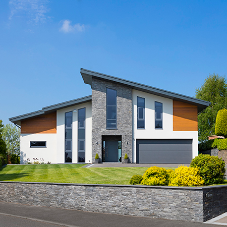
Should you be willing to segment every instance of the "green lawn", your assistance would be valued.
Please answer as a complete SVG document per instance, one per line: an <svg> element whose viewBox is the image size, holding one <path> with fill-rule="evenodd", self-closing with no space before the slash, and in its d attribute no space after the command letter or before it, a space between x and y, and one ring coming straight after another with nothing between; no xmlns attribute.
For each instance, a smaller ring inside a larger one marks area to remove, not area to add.
<svg viewBox="0 0 227 227"><path fill-rule="evenodd" d="M129 183L130 178L135 174L143 174L148 167L131 167L99 168L81 168L83 164L42 164L38 165L9 165L4 168L0 171L0 181L12 181L35 182L44 182L67 183L73 183L96 184L121 184L125 185Z"/></svg>

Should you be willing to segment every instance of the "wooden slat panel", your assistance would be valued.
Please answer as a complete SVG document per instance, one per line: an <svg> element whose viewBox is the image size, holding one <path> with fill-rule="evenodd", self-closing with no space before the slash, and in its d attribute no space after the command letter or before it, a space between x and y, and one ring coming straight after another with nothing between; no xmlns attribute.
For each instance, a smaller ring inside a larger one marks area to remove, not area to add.
<svg viewBox="0 0 227 227"><path fill-rule="evenodd" d="M53 112L53 113L42 115L32 118L24 120L21 121L21 133L23 134L42 133L56 133L56 112Z"/></svg>
<svg viewBox="0 0 227 227"><path fill-rule="evenodd" d="M182 102L173 100L173 131L197 131L198 129L197 110L197 106L192 105L187 103Z"/></svg>

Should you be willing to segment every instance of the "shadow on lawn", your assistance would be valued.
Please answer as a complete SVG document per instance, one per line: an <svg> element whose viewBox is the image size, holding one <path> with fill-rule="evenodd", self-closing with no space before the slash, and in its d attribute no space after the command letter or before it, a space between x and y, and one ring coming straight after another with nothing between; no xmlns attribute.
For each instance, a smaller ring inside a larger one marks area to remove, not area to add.
<svg viewBox="0 0 227 227"><path fill-rule="evenodd" d="M26 173L15 173L11 174L5 173L7 174L1 174L1 170L0 172L0 181L9 181L17 179L28 176L30 175Z"/></svg>

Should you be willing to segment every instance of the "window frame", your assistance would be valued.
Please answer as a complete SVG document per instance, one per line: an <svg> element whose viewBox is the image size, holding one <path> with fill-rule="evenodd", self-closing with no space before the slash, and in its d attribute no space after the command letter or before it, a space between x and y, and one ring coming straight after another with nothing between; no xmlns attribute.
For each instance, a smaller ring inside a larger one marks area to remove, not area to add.
<svg viewBox="0 0 227 227"><path fill-rule="evenodd" d="M155 130L163 130L163 103L158 101L155 101L155 109L154 107L155 111ZM156 119L156 103L158 103L162 104L162 110L161 115L161 119L157 118L159 119ZM156 128L156 120L159 121L161 121L162 125L162 127L160 128Z"/></svg>
<svg viewBox="0 0 227 227"><path fill-rule="evenodd" d="M117 90L107 87L106 88L106 129L111 130L117 130ZM107 122L108 120L112 120L114 119L109 119L107 118L108 114L107 115L107 110L109 106L115 106L116 108L116 126L114 127L108 127L107 124L108 126ZM116 91L116 105L107 105L107 92L108 88L110 90Z"/></svg>
<svg viewBox="0 0 227 227"><path fill-rule="evenodd" d="M64 146L65 152L64 159L64 163L72 163L72 160L71 162L67 161L66 160L66 153L71 153L71 157L72 157L71 159L73 160L73 111L68 111L66 112L65 113L65 136L64 140L65 138ZM66 123L66 115L68 114L71 113L71 127L68 127ZM67 139L66 136L67 130L71 130L72 139L71 137L71 139ZM67 150L66 148L66 144L67 142L71 142L71 150Z"/></svg>
<svg viewBox="0 0 227 227"><path fill-rule="evenodd" d="M86 155L86 107L83 107L78 109L78 125L77 134L78 132L77 141L77 162L79 163L83 163L83 161L80 161L80 154L78 153L83 153L84 155L84 161L85 163ZM79 119L79 114L80 110L84 110L84 122L83 127L80 126ZM79 132L80 130L84 130L84 138L80 139L82 138L79 139ZM80 142L83 141L84 145L84 150L80 150Z"/></svg>
<svg viewBox="0 0 227 227"><path fill-rule="evenodd" d="M47 148L47 146L46 143L47 145L46 141L30 141L30 148ZM37 142L45 142L45 146L32 146L31 143L34 142L32 143Z"/></svg>
<svg viewBox="0 0 227 227"><path fill-rule="evenodd" d="M138 96L137 97L137 129L145 129L145 98ZM144 101L144 107L139 107L138 104L138 99L143 99ZM143 119L139 118L139 109L142 108L143 108ZM142 127L138 128L138 121L143 121L144 123L144 127Z"/></svg>

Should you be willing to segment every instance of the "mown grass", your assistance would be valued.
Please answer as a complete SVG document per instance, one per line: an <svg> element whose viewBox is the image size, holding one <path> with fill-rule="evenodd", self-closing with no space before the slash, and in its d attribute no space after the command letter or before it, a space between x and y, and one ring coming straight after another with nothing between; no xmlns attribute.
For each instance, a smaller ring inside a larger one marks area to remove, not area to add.
<svg viewBox="0 0 227 227"><path fill-rule="evenodd" d="M117 184L128 185L131 178L134 174L143 174L148 167L114 167L104 168L106 167L98 168L81 168L84 164L50 164L52 165L44 164L38 165L9 165L4 168L0 171L0 181L10 181L33 182L41 182L64 183L72 183L95 184Z"/></svg>

